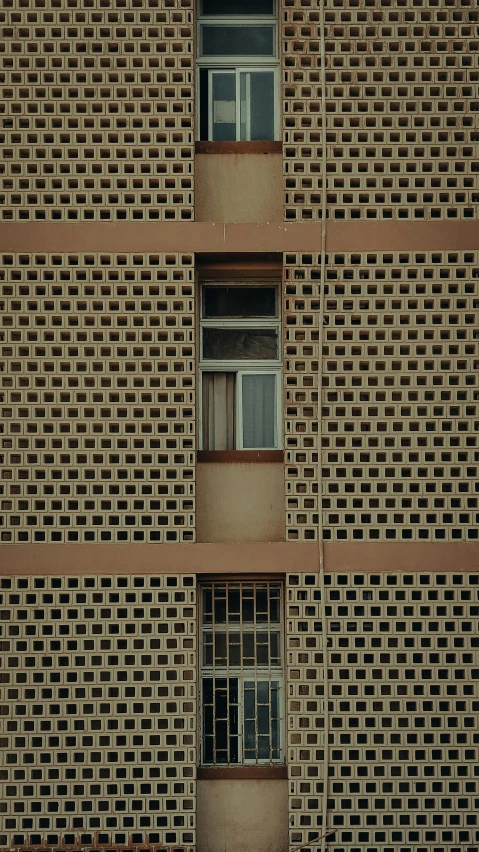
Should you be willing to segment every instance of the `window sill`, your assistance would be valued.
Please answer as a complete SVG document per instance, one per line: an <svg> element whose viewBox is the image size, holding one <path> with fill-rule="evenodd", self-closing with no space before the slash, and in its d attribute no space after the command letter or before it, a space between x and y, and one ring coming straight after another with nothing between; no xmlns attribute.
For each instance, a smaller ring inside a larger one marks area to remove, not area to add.
<svg viewBox="0 0 479 852"><path fill-rule="evenodd" d="M227 462L248 463L254 462L261 463L279 463L284 461L284 450L246 450L212 451L201 450L197 452L197 459L198 463L229 463Z"/></svg>
<svg viewBox="0 0 479 852"><path fill-rule="evenodd" d="M233 141L229 142L213 141L197 141L195 144L195 153L200 154L261 154L282 153L282 141Z"/></svg>
<svg viewBox="0 0 479 852"><path fill-rule="evenodd" d="M262 766L254 765L252 766L208 766L198 767L197 774L198 780L223 780L276 779L288 779L287 767L284 765L268 765Z"/></svg>

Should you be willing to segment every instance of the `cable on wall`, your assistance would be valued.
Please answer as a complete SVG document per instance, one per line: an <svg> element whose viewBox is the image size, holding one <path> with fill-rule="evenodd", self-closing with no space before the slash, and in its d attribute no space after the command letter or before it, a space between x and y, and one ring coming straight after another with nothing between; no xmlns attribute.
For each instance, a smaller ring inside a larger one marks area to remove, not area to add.
<svg viewBox="0 0 479 852"><path fill-rule="evenodd" d="M325 38L325 20L324 9L326 0L319 0L320 59L321 81L321 125L322 135L321 158L321 241L319 329L318 342L319 354L318 363L318 531L319 586L320 590L320 620L322 627L321 639L322 651L322 663L324 735L323 767L322 827L321 846L322 852L326 849L326 842L329 835L327 822L328 816L329 750L329 700L328 677L328 637L326 607L326 592L324 570L324 539L322 501L323 482L322 471L322 435L323 431L322 406L323 358L324 309L325 299L327 216L327 161L326 138L326 61Z"/></svg>

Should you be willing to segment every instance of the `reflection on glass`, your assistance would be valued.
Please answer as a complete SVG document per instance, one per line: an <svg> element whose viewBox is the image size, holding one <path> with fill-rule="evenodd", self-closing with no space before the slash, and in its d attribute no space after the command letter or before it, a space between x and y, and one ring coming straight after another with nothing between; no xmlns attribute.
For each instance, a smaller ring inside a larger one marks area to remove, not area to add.
<svg viewBox="0 0 479 852"><path fill-rule="evenodd" d="M271 448L275 446L275 415L276 411L275 398L275 390L276 376L271 374L243 375L242 382L243 424L243 445L244 449L253 448Z"/></svg>
<svg viewBox="0 0 479 852"><path fill-rule="evenodd" d="M215 596L214 607L214 617L215 623L226 623L226 600L225 596L221 597Z"/></svg>
<svg viewBox="0 0 479 852"><path fill-rule="evenodd" d="M240 593L239 589L229 588L228 591L228 617L230 622L240 622Z"/></svg>
<svg viewBox="0 0 479 852"><path fill-rule="evenodd" d="M212 138L216 141L236 141L236 75L234 71L232 72L216 72L212 74L212 117L213 133Z"/></svg>
<svg viewBox="0 0 479 852"><path fill-rule="evenodd" d="M202 15L219 15L223 16L230 15L273 15L275 10L274 4L274 0L228 0L227 4L225 0L203 0L202 5Z"/></svg>
<svg viewBox="0 0 479 852"><path fill-rule="evenodd" d="M215 360L243 360L247 359L262 360L274 360L278 358L278 333L276 329L247 329L215 328L203 327L203 358Z"/></svg>
<svg viewBox="0 0 479 852"><path fill-rule="evenodd" d="M274 31L274 26L269 24L253 25L239 25L203 24L201 28L202 34L202 55L206 57L211 56L275 56Z"/></svg>
<svg viewBox="0 0 479 852"><path fill-rule="evenodd" d="M238 762L238 722L239 718L238 705L238 678L203 678L203 759L205 763L211 762L220 763L233 763Z"/></svg>
<svg viewBox="0 0 479 852"><path fill-rule="evenodd" d="M237 318L273 317L277 316L276 299L276 287L246 286L229 287L225 286L209 286L204 286L204 318Z"/></svg>
<svg viewBox="0 0 479 852"><path fill-rule="evenodd" d="M240 72L240 93L242 108L244 102L244 120L241 127L241 140L261 141L274 139L274 103L275 99L274 84L274 71L248 71Z"/></svg>

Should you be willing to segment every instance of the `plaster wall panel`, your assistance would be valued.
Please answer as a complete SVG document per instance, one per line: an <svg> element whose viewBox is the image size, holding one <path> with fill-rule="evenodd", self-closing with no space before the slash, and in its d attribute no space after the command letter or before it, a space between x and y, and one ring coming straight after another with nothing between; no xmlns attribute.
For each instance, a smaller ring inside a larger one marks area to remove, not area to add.
<svg viewBox="0 0 479 852"><path fill-rule="evenodd" d="M201 780L197 782L198 792L198 852L252 852L288 852L288 782L284 780L249 780Z"/></svg>
<svg viewBox="0 0 479 852"><path fill-rule="evenodd" d="M250 222L279 222L283 219L282 178L282 155L272 154L197 154L195 160L196 178L195 217L197 221L204 222L245 223Z"/></svg>
<svg viewBox="0 0 479 852"><path fill-rule="evenodd" d="M284 541L285 534L283 493L284 489L284 469L282 463L232 463L201 463L197 465L197 536L199 542L235 542L246 541L269 542Z"/></svg>

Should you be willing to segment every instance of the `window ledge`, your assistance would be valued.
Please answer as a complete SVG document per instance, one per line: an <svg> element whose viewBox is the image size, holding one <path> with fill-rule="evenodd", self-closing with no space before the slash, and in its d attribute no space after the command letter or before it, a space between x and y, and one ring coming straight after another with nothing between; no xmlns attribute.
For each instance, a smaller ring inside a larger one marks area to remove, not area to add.
<svg viewBox="0 0 479 852"><path fill-rule="evenodd" d="M197 774L198 780L231 780L235 779L239 780L258 779L288 779L288 774L286 765L255 765L251 766L208 766L198 767Z"/></svg>
<svg viewBox="0 0 479 852"><path fill-rule="evenodd" d="M284 460L284 450L239 450L211 451L201 450L197 452L197 459L198 463L229 463L227 462L248 463L254 462L261 463L273 463L271 462L282 463Z"/></svg>
<svg viewBox="0 0 479 852"><path fill-rule="evenodd" d="M195 144L195 153L200 154L261 154L282 153L282 141L238 141L225 142L217 141L197 141Z"/></svg>

